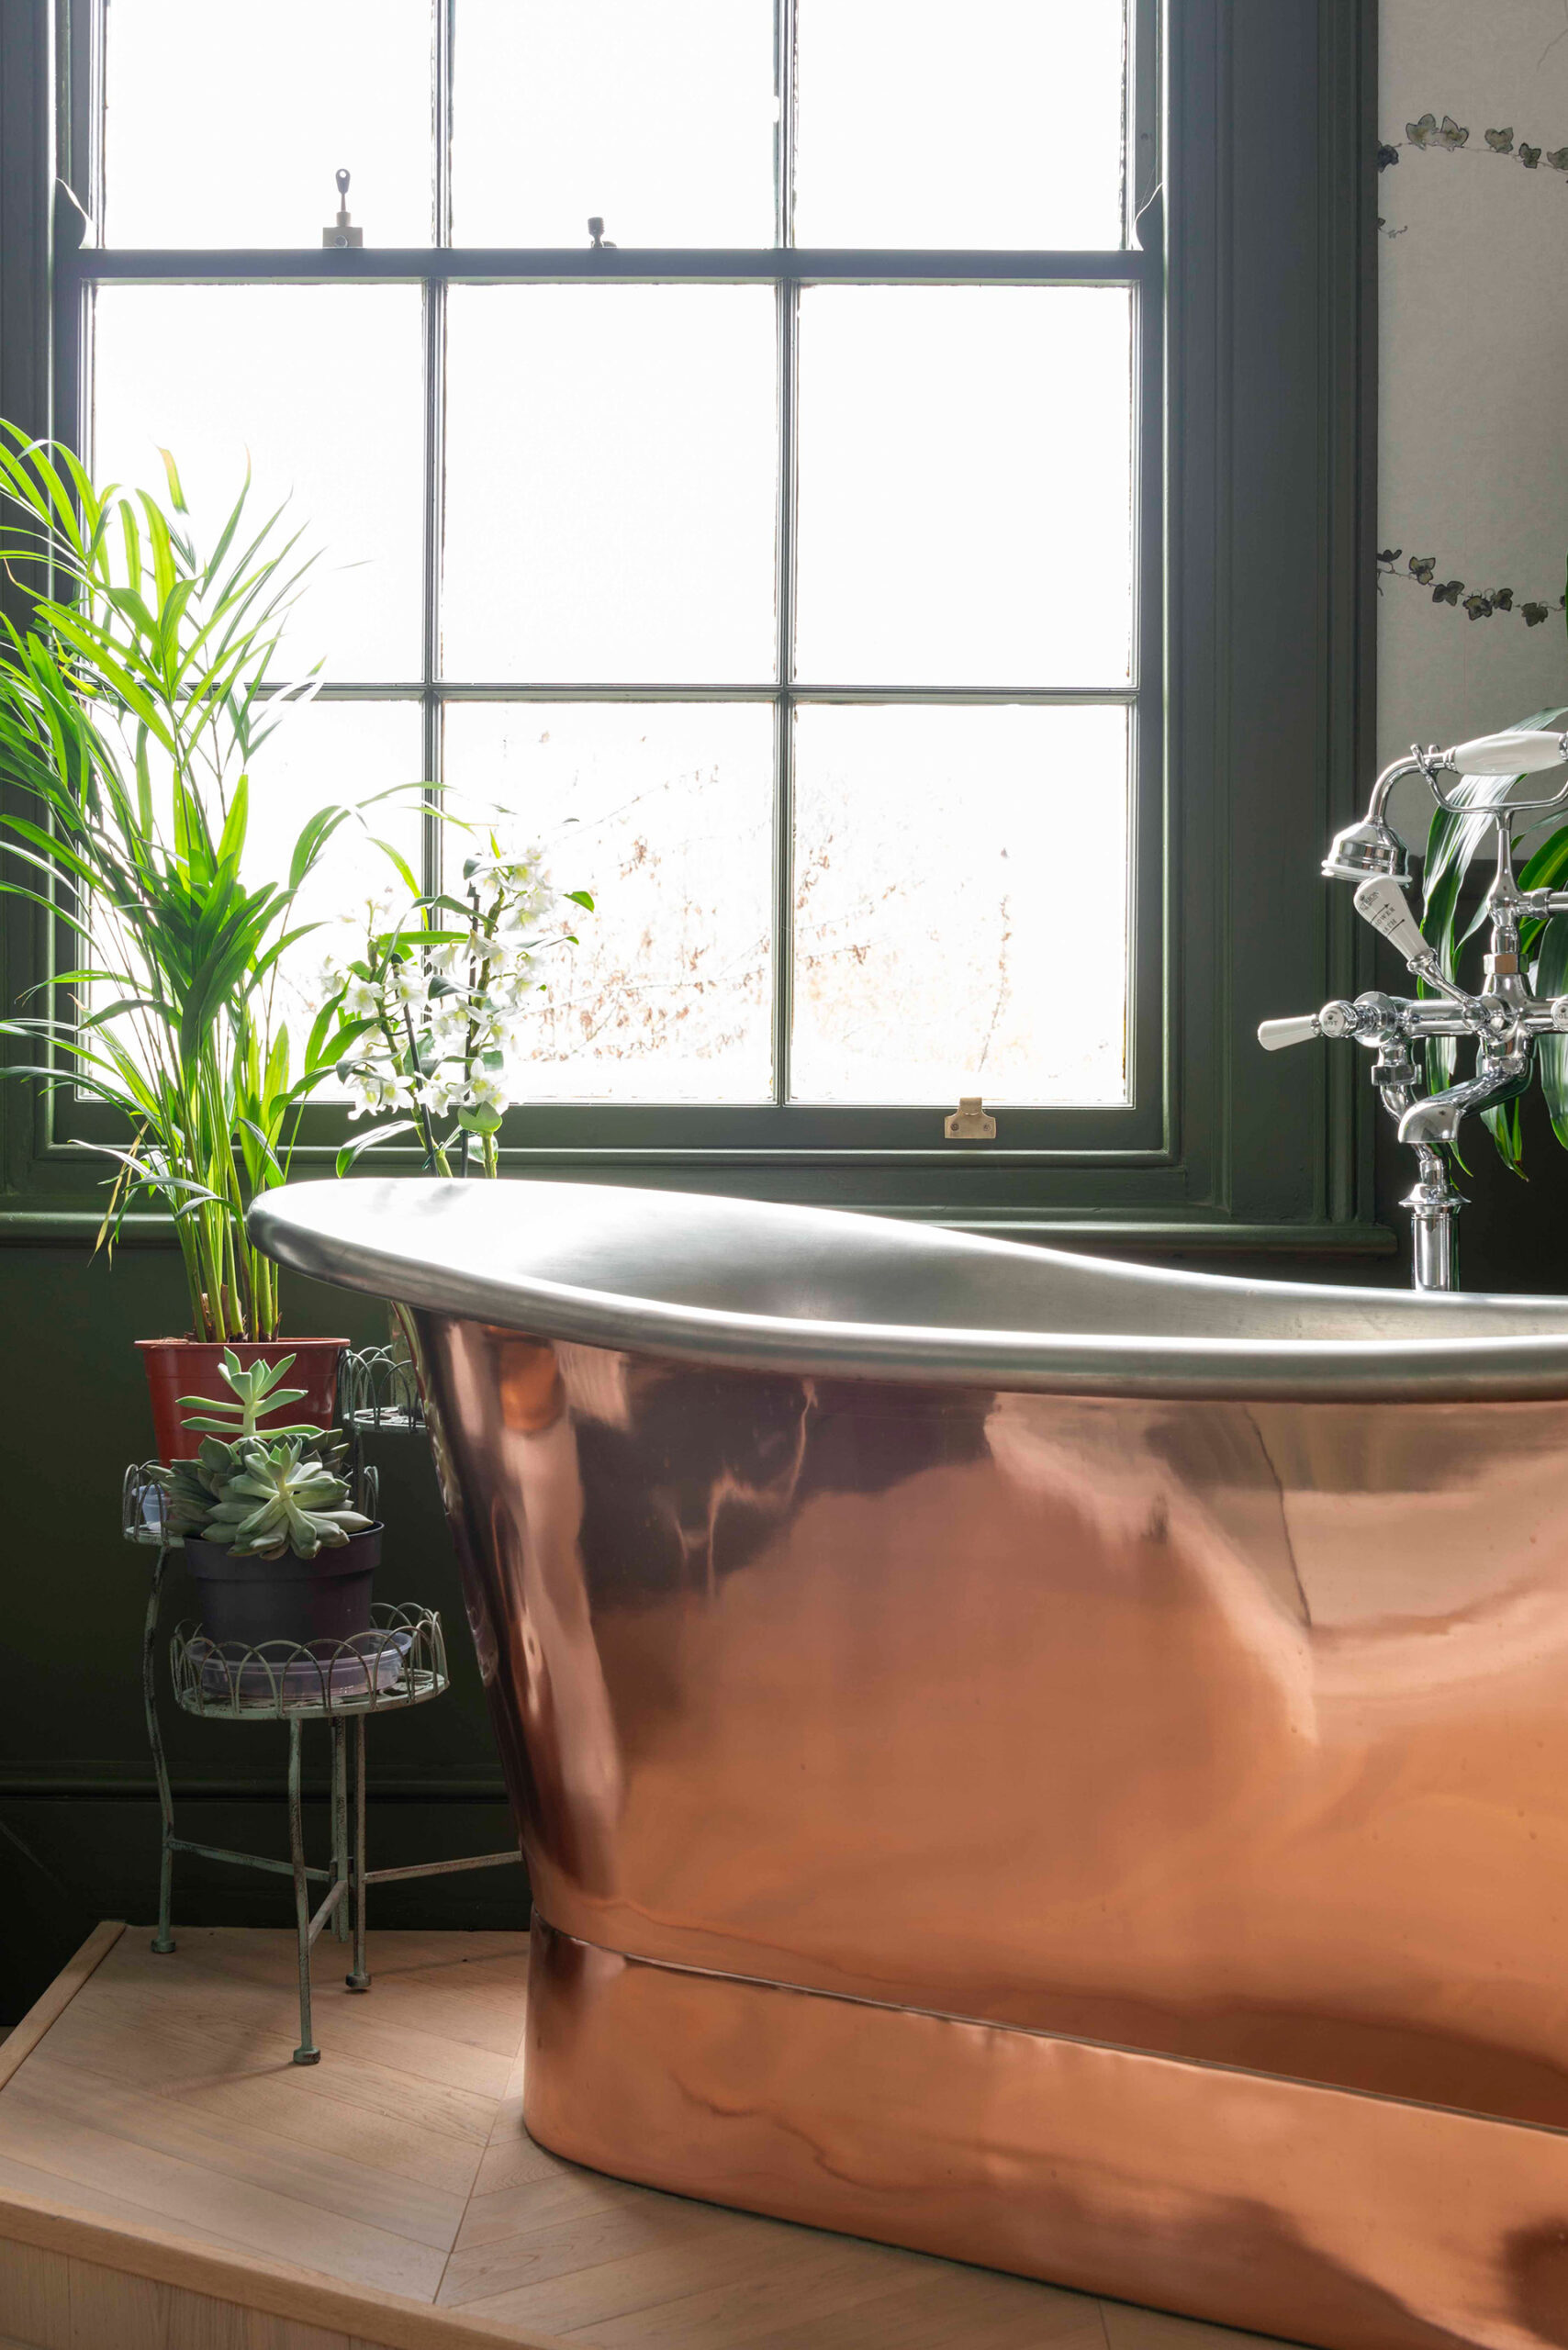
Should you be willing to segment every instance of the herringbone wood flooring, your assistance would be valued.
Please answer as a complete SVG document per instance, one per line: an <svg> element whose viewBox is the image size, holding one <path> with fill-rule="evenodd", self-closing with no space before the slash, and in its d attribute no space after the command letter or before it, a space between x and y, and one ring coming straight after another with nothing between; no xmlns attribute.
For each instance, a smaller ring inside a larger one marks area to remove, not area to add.
<svg viewBox="0 0 1568 2350"><path fill-rule="evenodd" d="M265 2257L500 2324L622 2350L1267 2350L1260 2340L958 2264L729 2210L622 2183L559 2160L528 2140L520 2115L526 1935L499 1933L385 1933L372 1936L373 1992L348 1994L329 1942L319 1945L315 1973L319 2066L295 2067L294 1938L281 1931L182 1930L174 1956L151 1955L145 1929L125 1933L0 2093L0 2192L51 2199L123 2224L160 2228L197 2244Z"/></svg>

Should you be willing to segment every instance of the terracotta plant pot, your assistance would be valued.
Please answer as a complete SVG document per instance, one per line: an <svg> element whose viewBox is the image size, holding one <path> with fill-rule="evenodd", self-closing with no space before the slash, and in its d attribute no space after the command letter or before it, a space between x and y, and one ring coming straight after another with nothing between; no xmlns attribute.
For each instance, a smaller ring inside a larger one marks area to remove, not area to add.
<svg viewBox="0 0 1568 2350"><path fill-rule="evenodd" d="M303 1560L289 1552L275 1560L233 1554L222 1545L196 1537L186 1536L184 1553L196 1589L202 1630L213 1643L248 1648L267 1641L286 1641L323 1649L370 1632L374 1572L379 1561L383 1528L377 1525L350 1538L344 1547L321 1550L313 1560Z"/></svg>
<svg viewBox="0 0 1568 2350"><path fill-rule="evenodd" d="M173 1337L135 1342L143 1358L151 1395L157 1457L167 1465L177 1458L194 1458L201 1438L183 1427L186 1414L178 1398L196 1394L217 1401L232 1400L219 1370L225 1349L223 1345ZM328 1429L335 1420L338 1358L350 1342L339 1337L233 1342L232 1349L244 1368L259 1359L271 1364L292 1353L296 1359L284 1384L306 1390L303 1401L261 1416L259 1429L307 1420Z"/></svg>

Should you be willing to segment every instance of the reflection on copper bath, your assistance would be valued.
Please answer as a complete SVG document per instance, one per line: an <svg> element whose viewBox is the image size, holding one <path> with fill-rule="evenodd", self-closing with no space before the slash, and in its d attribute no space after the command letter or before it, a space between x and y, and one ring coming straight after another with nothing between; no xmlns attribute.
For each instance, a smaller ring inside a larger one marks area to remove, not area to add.
<svg viewBox="0 0 1568 2350"><path fill-rule="evenodd" d="M258 1233L291 1262L411 1303L435 1443L538 1908L526 2112L536 2137L573 2158L657 2185L1349 2349L1568 2344L1568 1999L1562 1988L1568 1802L1568 1307L1280 1288L1271 1328L1251 1286L1126 1270L855 1219L571 1187L348 1185L274 1193ZM1043 1335L1008 1379L982 1377L986 1299L938 1324L928 1268L985 1282L998 1258ZM846 1360L857 1261L882 1253L910 1297L907 1360L890 1372L886 1290L863 1305L870 1362ZM1148 1319L1146 1368L1118 1378L1114 1351L1137 1306Z"/></svg>

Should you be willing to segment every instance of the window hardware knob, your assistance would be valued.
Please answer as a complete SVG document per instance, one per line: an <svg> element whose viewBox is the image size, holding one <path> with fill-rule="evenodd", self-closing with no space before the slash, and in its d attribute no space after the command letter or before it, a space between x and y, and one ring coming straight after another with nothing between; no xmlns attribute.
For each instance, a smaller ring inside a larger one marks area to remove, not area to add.
<svg viewBox="0 0 1568 2350"><path fill-rule="evenodd" d="M946 1139L987 1140L995 1139L997 1129L995 1118L985 1112L981 1096L960 1097L956 1111L945 1119L944 1133Z"/></svg>
<svg viewBox="0 0 1568 2350"><path fill-rule="evenodd" d="M335 224L322 229L322 244L325 249L334 250L362 249L364 241L364 229L352 224L347 201L351 174L347 168L339 168L334 176L339 196L339 206Z"/></svg>

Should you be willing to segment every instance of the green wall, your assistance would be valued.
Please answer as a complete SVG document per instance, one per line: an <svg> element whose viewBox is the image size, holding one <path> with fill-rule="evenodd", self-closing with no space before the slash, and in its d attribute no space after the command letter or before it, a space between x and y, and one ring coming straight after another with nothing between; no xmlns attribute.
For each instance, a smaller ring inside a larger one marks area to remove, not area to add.
<svg viewBox="0 0 1568 2350"><path fill-rule="evenodd" d="M122 1469L151 1451L151 1425L136 1338L182 1328L179 1259L164 1248L128 1248L110 1267L83 1248L0 1248L0 1454L6 1498L0 1713L0 2022L17 2018L100 1917L149 1920L157 1910L157 1815L141 1710L139 1659L151 1558L118 1537ZM513 1841L452 1557L423 1438L372 1438L388 1529L377 1595L439 1606L448 1635L454 1685L440 1701L370 1726L372 1866L504 1849ZM278 1725L207 1723L164 1707L165 1732L184 1833L204 1841L287 1855L281 1796L285 1733ZM521 1925L527 1919L527 1884L521 1867L390 1887L372 1899L372 1924ZM287 1880L182 1856L176 1874L175 1923L288 1923L293 1894ZM376 1305L290 1277L285 1298L286 1329L375 1342L386 1331ZM325 1734L316 1732L307 1833L324 1841ZM165 1628L194 1611L177 1562L165 1590Z"/></svg>

